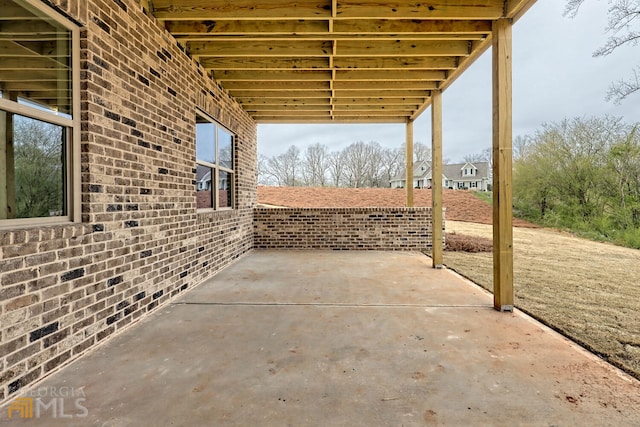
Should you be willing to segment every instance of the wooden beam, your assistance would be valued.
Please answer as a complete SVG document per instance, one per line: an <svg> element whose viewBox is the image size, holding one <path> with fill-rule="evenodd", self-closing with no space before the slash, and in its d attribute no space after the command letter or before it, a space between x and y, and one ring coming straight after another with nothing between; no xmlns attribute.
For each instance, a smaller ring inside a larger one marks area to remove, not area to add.
<svg viewBox="0 0 640 427"><path fill-rule="evenodd" d="M257 81L253 82L243 81L228 81L223 83L223 87L231 91L235 90L248 91L279 91L302 90L307 90L311 91L320 90L326 90L330 89L328 81Z"/></svg>
<svg viewBox="0 0 640 427"><path fill-rule="evenodd" d="M418 57L376 57L375 52L372 52L370 57L362 58L353 58L337 57L334 62L336 69L340 70L351 69L368 69L391 70L452 70L458 67L459 62L458 57L452 56Z"/></svg>
<svg viewBox="0 0 640 427"><path fill-rule="evenodd" d="M254 105L242 104L246 111L251 112L281 112L287 114L292 112L301 111L330 111L330 105Z"/></svg>
<svg viewBox="0 0 640 427"><path fill-rule="evenodd" d="M362 90L378 90L382 91L395 90L430 90L438 88L438 82L432 81L401 81L335 81L332 87L336 90L349 90L353 91Z"/></svg>
<svg viewBox="0 0 640 427"><path fill-rule="evenodd" d="M229 93L235 98L252 98L259 97L264 99L273 98L281 98L284 96L288 96L292 98L304 98L308 99L319 98L327 99L331 97L331 91L327 90L310 90L306 91L300 90L290 90L286 92L282 90L266 91L244 90L230 90Z"/></svg>
<svg viewBox="0 0 640 427"><path fill-rule="evenodd" d="M326 57L330 55L332 51L332 42L328 41L296 41L292 40L288 41L272 42L267 41L261 42L244 43L232 42L217 42L214 40L209 42L195 42L187 44L187 50L190 55L201 57L213 56L214 57L249 57L253 56L270 57Z"/></svg>
<svg viewBox="0 0 640 427"><path fill-rule="evenodd" d="M413 104L420 105L427 99L418 97L414 98L385 98L381 93L379 97L363 98L336 98L333 104L337 106L344 105L354 106L359 105L378 105L385 106Z"/></svg>
<svg viewBox="0 0 640 427"><path fill-rule="evenodd" d="M409 114L413 111L419 107L419 105L413 104L392 105L388 104L382 105L373 105L357 104L355 105L345 104L334 105L334 111L349 111L353 112L370 111L374 111L378 113L382 113L383 111L392 112L395 114L402 111Z"/></svg>
<svg viewBox="0 0 640 427"><path fill-rule="evenodd" d="M442 159L443 131L442 122L442 92L438 90L432 92L431 106L432 130L432 176L431 181L432 203L432 262L433 268L439 269L443 267L443 204Z"/></svg>
<svg viewBox="0 0 640 427"><path fill-rule="evenodd" d="M329 59L316 57L294 58L284 58L257 56L248 56L246 57L201 57L200 62L207 70L296 70L330 70ZM335 58L334 64L338 71L349 70L435 70L442 71L457 69L459 62L457 57L448 56L444 57L385 57L377 58L373 56L365 58Z"/></svg>
<svg viewBox="0 0 640 427"><path fill-rule="evenodd" d="M414 207L413 174L413 120L407 120L406 125L406 143L405 148L406 174L405 179L406 201L406 207Z"/></svg>
<svg viewBox="0 0 640 427"><path fill-rule="evenodd" d="M179 39L182 36L198 36L207 35L211 36L228 35L239 35L243 36L262 35L285 35L326 34L328 31L328 24L326 21L304 20L270 20L266 21L248 20L196 20L194 21L165 21L165 28Z"/></svg>
<svg viewBox="0 0 640 427"><path fill-rule="evenodd" d="M208 72L233 96L244 102L247 109L273 114L259 116L260 121L299 122L306 117L312 122L329 121L367 122L378 118L387 123L417 118L431 103L431 90L445 90L490 45L495 19L519 17L536 0L433 0L426 2L411 0L326 0L299 2L283 0L143 0L143 4ZM37 30L59 34L58 26L38 27L27 18L27 26L12 21L7 28L14 29L20 37L33 37ZM10 73L20 69L11 67L17 56L30 56L10 46L4 49L7 61L0 61L0 74L5 66ZM297 114L324 110L325 105L329 107L330 117L306 116L299 118ZM22 45L46 56L46 45ZM31 72L44 70L50 67L32 63ZM0 58L4 48L0 40Z"/></svg>
<svg viewBox="0 0 640 427"><path fill-rule="evenodd" d="M411 115L411 111L389 111L380 109L374 110L363 111L337 110L335 109L332 111L334 116L356 116L354 117L363 116L374 116L372 115L383 117L395 116L400 117L407 117Z"/></svg>
<svg viewBox="0 0 640 427"><path fill-rule="evenodd" d="M462 34L451 34L447 33L431 34L410 33L398 34L386 34L382 33L372 34L345 33L341 34L323 32L321 33L297 34L267 34L245 35L221 35L204 33L179 36L175 36L176 40L183 44L202 42L230 42L234 43L251 42L279 42L295 40L296 41L322 41L326 40L355 41L372 41L376 42L385 41L429 41L433 42L454 41L480 41L485 39L490 34L476 34L472 33Z"/></svg>
<svg viewBox="0 0 640 427"><path fill-rule="evenodd" d="M280 115L292 117L329 117L331 114L330 108L324 107L320 109L297 109L275 110L247 110L250 114L256 117L265 116L271 116Z"/></svg>
<svg viewBox="0 0 640 427"><path fill-rule="evenodd" d="M366 2L367 8L363 7L363 0L340 0L338 7L338 18L383 18L406 19L496 19L502 17L504 9L504 0L446 0L417 2L413 0L392 1L384 0L370 0Z"/></svg>
<svg viewBox="0 0 640 427"><path fill-rule="evenodd" d="M402 71L396 70L338 70L336 74L336 80L341 81L442 81L446 79L446 72L439 70L404 70Z"/></svg>
<svg viewBox="0 0 640 427"><path fill-rule="evenodd" d="M451 20L447 19L439 20L393 19L378 19L368 20L353 19L349 20L336 20L334 24L334 33L378 34L382 34L386 33L399 35L416 34L475 34L482 35L491 33L491 21L485 20Z"/></svg>
<svg viewBox="0 0 640 427"><path fill-rule="evenodd" d="M244 106L267 106L271 105L288 106L320 105L330 106L330 98L308 98L310 99L302 98L297 99L295 98L273 98L251 97L246 98L236 98L236 100Z"/></svg>
<svg viewBox="0 0 640 427"><path fill-rule="evenodd" d="M226 70L330 70L328 58L315 58L311 57L301 58L278 58L253 56L255 57L205 57L200 59L200 63L208 70L217 70L221 71Z"/></svg>
<svg viewBox="0 0 640 427"><path fill-rule="evenodd" d="M383 92L379 90L335 90L333 96L335 99L340 98L370 98L377 97L382 95L386 98L427 98L431 96L431 91L427 90L410 90L402 89L404 90L397 89L399 90L387 90Z"/></svg>
<svg viewBox="0 0 640 427"><path fill-rule="evenodd" d="M257 123L262 124L325 124L344 123L363 124L367 123L374 124L395 124L406 123L407 118L399 116L393 117L381 117L372 115L370 116L344 117L337 118L333 117L325 118L320 118L306 117L300 118L280 116L262 116L258 117L252 116Z"/></svg>
<svg viewBox="0 0 640 427"><path fill-rule="evenodd" d="M381 57L388 56L392 57L429 56L465 56L469 55L469 43L466 41L433 41L411 40L394 40L366 41L350 41L341 41L337 46L336 57L344 56L349 57L368 57L372 56Z"/></svg>
<svg viewBox="0 0 640 427"><path fill-rule="evenodd" d="M204 2L200 0L182 0L178 3L174 0L153 0L154 14L158 20L236 20L240 19L255 20L286 19L326 19L331 17L331 0L295 2L288 0L208 0Z"/></svg>
<svg viewBox="0 0 640 427"><path fill-rule="evenodd" d="M456 67L448 73L447 78L441 85L439 88L442 92L446 89L476 61L491 45L491 37L488 37L478 44L473 46L471 53L468 57L461 58ZM412 118L414 119L418 117L430 104L427 102L420 108Z"/></svg>
<svg viewBox="0 0 640 427"><path fill-rule="evenodd" d="M369 35L378 36L390 35L399 36L406 36L429 35L454 38L458 35L469 36L467 35L485 36L491 32L491 20L454 20L378 19L367 20L355 19L334 20L332 36L356 37ZM164 21L165 28L179 39L186 36L240 36L245 37L271 35L269 36L286 35L304 36L309 35L326 35L329 31L329 20L285 20L281 19L267 20L200 20Z"/></svg>
<svg viewBox="0 0 640 427"><path fill-rule="evenodd" d="M330 71L322 70L292 70L278 71L272 70L268 71L256 70L247 71L249 70L233 70L219 71L213 70L212 73L215 79L220 82L236 81L245 81L249 82L262 81L326 81L331 79L332 75Z"/></svg>
<svg viewBox="0 0 640 427"><path fill-rule="evenodd" d="M536 0L506 0L506 8L505 6L506 13L506 17L511 19L515 22L531 7L535 4Z"/></svg>
<svg viewBox="0 0 640 427"><path fill-rule="evenodd" d="M501 311L513 311L514 298L513 281L513 242L512 219L512 22L508 19L499 19L494 22L493 29L493 65L492 69L493 79L493 233L494 283L494 307Z"/></svg>

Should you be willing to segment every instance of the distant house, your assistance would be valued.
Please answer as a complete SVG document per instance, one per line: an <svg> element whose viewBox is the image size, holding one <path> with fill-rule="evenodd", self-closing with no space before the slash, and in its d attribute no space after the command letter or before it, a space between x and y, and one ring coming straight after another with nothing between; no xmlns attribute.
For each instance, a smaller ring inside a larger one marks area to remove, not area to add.
<svg viewBox="0 0 640 427"><path fill-rule="evenodd" d="M491 187L491 168L488 162L469 162L463 163L443 165L443 169L442 178L443 188L456 189L469 189L483 191L488 191ZM430 161L416 161L413 167L413 188L431 188L432 173ZM401 170L390 182L390 188L405 188L405 170Z"/></svg>

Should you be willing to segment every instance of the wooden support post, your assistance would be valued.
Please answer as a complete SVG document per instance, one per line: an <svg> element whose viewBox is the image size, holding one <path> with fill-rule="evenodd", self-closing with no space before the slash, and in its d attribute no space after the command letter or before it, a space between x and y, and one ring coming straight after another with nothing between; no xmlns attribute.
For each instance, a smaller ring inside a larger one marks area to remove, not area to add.
<svg viewBox="0 0 640 427"><path fill-rule="evenodd" d="M432 154L431 181L432 203L432 262L434 268L442 268L443 264L443 197L442 174L442 145L443 141L442 116L442 92L438 90L432 92L431 113L432 111Z"/></svg>
<svg viewBox="0 0 640 427"><path fill-rule="evenodd" d="M508 19L499 19L493 22L493 37L492 41L493 59L493 220L494 295L494 308L501 311L513 311L514 296L513 281L513 241L512 218L512 21Z"/></svg>
<svg viewBox="0 0 640 427"><path fill-rule="evenodd" d="M406 124L406 171L405 183L406 197L406 207L414 207L414 202L413 198L414 194L413 177L413 120L409 120Z"/></svg>
<svg viewBox="0 0 640 427"><path fill-rule="evenodd" d="M4 111L0 111L0 219L8 219L8 196L7 192L8 188L7 170L8 172L7 161L7 146L8 134L7 117L10 115Z"/></svg>
<svg viewBox="0 0 640 427"><path fill-rule="evenodd" d="M15 218L16 209L15 202L15 175L14 160L13 137L13 115L4 111L0 111L0 219L10 219ZM3 92L3 97L10 98L9 93Z"/></svg>

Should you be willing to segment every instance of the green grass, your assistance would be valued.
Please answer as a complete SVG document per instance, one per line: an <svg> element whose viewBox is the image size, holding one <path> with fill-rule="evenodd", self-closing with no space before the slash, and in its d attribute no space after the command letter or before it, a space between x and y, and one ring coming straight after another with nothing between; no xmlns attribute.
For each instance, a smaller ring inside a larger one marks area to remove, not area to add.
<svg viewBox="0 0 640 427"><path fill-rule="evenodd" d="M494 203L493 202L492 193L491 191L473 191L472 194L482 200L490 204Z"/></svg>

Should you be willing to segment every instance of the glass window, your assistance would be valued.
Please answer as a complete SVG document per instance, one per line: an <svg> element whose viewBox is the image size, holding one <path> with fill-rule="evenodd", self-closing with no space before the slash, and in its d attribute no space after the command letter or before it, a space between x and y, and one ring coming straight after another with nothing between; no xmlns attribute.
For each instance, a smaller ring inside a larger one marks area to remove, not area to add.
<svg viewBox="0 0 640 427"><path fill-rule="evenodd" d="M229 172L224 170L219 170L218 193L218 207L223 208L228 208L232 207L232 180L233 174Z"/></svg>
<svg viewBox="0 0 640 427"><path fill-rule="evenodd" d="M220 162L220 166L230 169L233 169L233 152L232 148L233 144L233 139L232 135L222 128L218 128L218 146Z"/></svg>
<svg viewBox="0 0 640 427"><path fill-rule="evenodd" d="M201 118L200 117L196 127L196 140L197 141L196 148L197 152L196 155L197 159L203 161L213 164L216 162L216 143L215 139L216 135L216 127L214 123L211 123Z"/></svg>
<svg viewBox="0 0 640 427"><path fill-rule="evenodd" d="M198 209L233 209L233 201L234 175L233 162L234 136L228 131L202 114L198 114L196 120L196 205Z"/></svg>
<svg viewBox="0 0 640 427"><path fill-rule="evenodd" d="M77 62L77 52L72 52L78 41L78 28L40 2L29 0L6 0L0 11L0 43L2 47L0 54L0 221L0 226L37 218L40 224L44 218L54 217L49 222L70 220L76 204L72 207L74 188L74 173L76 166L70 163L77 149L74 145L74 132L78 132L76 107L78 94L73 92L74 82L78 72L74 67Z"/></svg>

